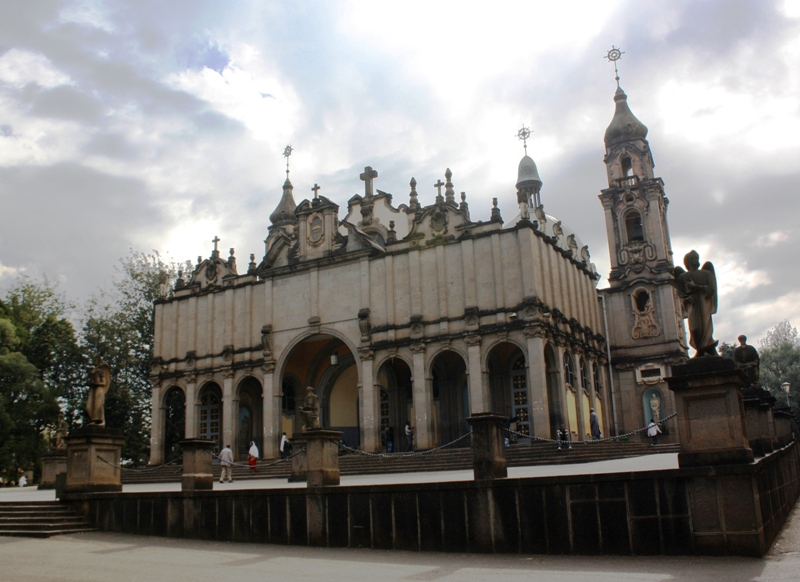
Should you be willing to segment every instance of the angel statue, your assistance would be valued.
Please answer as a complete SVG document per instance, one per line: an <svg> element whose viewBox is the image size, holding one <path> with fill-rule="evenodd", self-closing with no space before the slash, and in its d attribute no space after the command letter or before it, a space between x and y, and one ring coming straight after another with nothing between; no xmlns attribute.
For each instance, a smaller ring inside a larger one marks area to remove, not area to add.
<svg viewBox="0 0 800 582"><path fill-rule="evenodd" d="M109 365L102 362L101 356L97 355L94 359L94 366L90 372L89 388L89 392L86 404L86 412L89 418L91 425L105 427L105 417L104 412L105 396L109 389L111 381L111 371Z"/></svg>
<svg viewBox="0 0 800 582"><path fill-rule="evenodd" d="M304 399L303 404L299 409L300 414L303 421L303 425L302 430L304 431L320 428L318 398L314 392L314 388L310 386L306 388L306 395Z"/></svg>
<svg viewBox="0 0 800 582"><path fill-rule="evenodd" d="M713 337L712 315L716 313L718 301L716 276L712 262L707 262L700 268L699 254L693 250L685 255L684 263L688 271L676 266L673 273L676 280L678 294L681 299L688 322L690 337L690 345L696 350L695 357L710 356L717 356L716 347L718 343Z"/></svg>

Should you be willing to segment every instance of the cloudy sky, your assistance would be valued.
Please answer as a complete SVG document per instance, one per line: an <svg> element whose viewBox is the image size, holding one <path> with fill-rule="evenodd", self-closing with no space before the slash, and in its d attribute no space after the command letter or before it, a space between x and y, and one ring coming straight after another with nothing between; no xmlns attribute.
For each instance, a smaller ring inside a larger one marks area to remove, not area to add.
<svg viewBox="0 0 800 582"><path fill-rule="evenodd" d="M507 219L517 213L514 185L522 148L515 135L523 123L535 131L528 145L544 182L542 197L546 210L574 228L589 247L607 286L608 251L599 191L606 186L603 134L613 114L614 71L604 56L613 43L623 49L619 75L633 111L648 128L657 174L664 179L670 203L668 215L676 258L693 248L715 264L721 287L717 338L731 343L741 331L756 339L785 317L800 325L800 293L796 251L800 237L800 0L517 2L373 2L54 1L4 0L0 5L0 291L21 275L51 278L70 297L79 301L111 283L115 264L129 249L157 250L177 261L208 255L215 235L245 264L250 253L263 256L263 240L284 179L283 146L293 144L292 175L297 202L310 196L312 184L341 206L363 187L357 176L367 164L379 171L376 187L394 194L395 204L406 202L412 175L418 180L421 203L433 202L435 182L451 167L456 191L466 191L473 219L488 219L493 196Z"/></svg>

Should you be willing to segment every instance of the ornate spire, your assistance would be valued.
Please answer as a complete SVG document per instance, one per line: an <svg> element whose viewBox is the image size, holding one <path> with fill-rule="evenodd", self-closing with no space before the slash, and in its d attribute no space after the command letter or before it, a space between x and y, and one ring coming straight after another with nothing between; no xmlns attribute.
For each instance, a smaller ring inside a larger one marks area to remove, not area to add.
<svg viewBox="0 0 800 582"><path fill-rule="evenodd" d="M446 179L445 188L445 196L446 202L455 203L455 197L454 186L452 182L452 173L450 169L451 168L447 168L445 174Z"/></svg>
<svg viewBox="0 0 800 582"><path fill-rule="evenodd" d="M286 172L287 176L283 186L283 194L276 208L270 216L270 221L273 225L278 226L296 223L295 211L297 206L293 198L293 186L289 178L289 157L291 156L293 149L291 145L287 145L284 151L283 155L286 159Z"/></svg>
<svg viewBox="0 0 800 582"><path fill-rule="evenodd" d="M417 182L413 176L410 181L410 191L409 210L416 212L420 209L420 205L418 201L418 194L416 189Z"/></svg>
<svg viewBox="0 0 800 582"><path fill-rule="evenodd" d="M621 58L622 54L626 54L618 47L612 45L612 49L610 49L605 57L608 61L614 63L615 71L615 77L617 88L621 87L619 83L620 79L617 66L617 61Z"/></svg>
<svg viewBox="0 0 800 582"><path fill-rule="evenodd" d="M619 142L640 139L645 140L648 131L647 127L634 116L627 103L627 96L620 86L620 79L618 71L617 62L624 53L620 48L612 45L612 49L607 52L606 59L614 63L615 71L615 78L617 86L614 98L616 105L615 115L605 133L604 139L606 146Z"/></svg>

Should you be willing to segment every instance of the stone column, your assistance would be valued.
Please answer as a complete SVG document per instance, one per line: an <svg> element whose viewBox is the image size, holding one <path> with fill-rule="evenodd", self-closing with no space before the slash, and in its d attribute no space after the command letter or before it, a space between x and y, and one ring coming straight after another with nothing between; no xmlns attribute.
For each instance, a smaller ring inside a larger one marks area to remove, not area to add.
<svg viewBox="0 0 800 582"><path fill-rule="evenodd" d="M67 446L67 462L66 481L64 491L68 493L76 493L122 491L120 471L121 448L125 441L119 430L90 425L71 432L65 439Z"/></svg>
<svg viewBox="0 0 800 582"><path fill-rule="evenodd" d="M732 360L711 356L691 359L689 363L672 367L672 377L665 378L675 396L678 428L680 439L679 467L710 465L720 465L752 462L754 458L753 451L749 446L741 387L748 379L743 372L737 370Z"/></svg>
<svg viewBox="0 0 800 582"><path fill-rule="evenodd" d="M473 414L467 419L472 429L473 468L475 480L481 480L507 478L507 464L505 455L503 427L507 427L510 418L492 413Z"/></svg>
<svg viewBox="0 0 800 582"><path fill-rule="evenodd" d="M263 420L262 457L266 459L276 459L280 453L278 449L281 433L281 423L282 391L275 389L274 361L271 366L263 366L263 389L262 408Z"/></svg>
<svg viewBox="0 0 800 582"><path fill-rule="evenodd" d="M468 379L470 406L470 412L474 415L478 413L489 412L492 410L488 400L488 391L484 385L481 367L481 336L477 335L471 335L466 337L466 342L468 346L468 369L469 375Z"/></svg>
<svg viewBox="0 0 800 582"><path fill-rule="evenodd" d="M235 457L237 449L234 437L235 423L234 419L238 411L235 406L233 395L233 375L232 370L224 372L222 398L223 403L222 410L222 431L221 435L222 441L222 446L230 445L233 450Z"/></svg>
<svg viewBox="0 0 800 582"><path fill-rule="evenodd" d="M185 428L184 437L187 439L192 439L197 437L197 414L196 391L196 383L193 381L189 381L186 385L185 420Z"/></svg>
<svg viewBox="0 0 800 582"><path fill-rule="evenodd" d="M376 389L373 379L373 370L374 352L368 348L360 348L358 351L361 364L361 374L362 382L359 387L360 399L361 449L368 452L380 452L380 427L379 398L376 394Z"/></svg>
<svg viewBox="0 0 800 582"><path fill-rule="evenodd" d="M528 381L532 428L531 435L545 438L549 438L551 434L547 385L546 368L544 360L544 339L540 329L526 329L524 331L526 337L527 347ZM559 427L553 427L553 431Z"/></svg>
<svg viewBox="0 0 800 582"><path fill-rule="evenodd" d="M181 481L183 491L206 490L213 490L213 479L212 468L213 452L218 444L214 441L202 439L185 439L180 442L183 458L183 469Z"/></svg>
<svg viewBox="0 0 800 582"><path fill-rule="evenodd" d="M413 387L413 402L415 413L415 417L412 422L415 429L415 444L418 449L426 449L434 447L433 436L433 415L432 397L427 385L425 370L425 343L411 344L413 371L412 369ZM405 438L404 435L396 435L396 438Z"/></svg>
<svg viewBox="0 0 800 582"><path fill-rule="evenodd" d="M150 465L159 465L164 462L163 451L164 426L161 414L161 387L160 383L154 381L152 390L151 413L151 428L150 451Z"/></svg>

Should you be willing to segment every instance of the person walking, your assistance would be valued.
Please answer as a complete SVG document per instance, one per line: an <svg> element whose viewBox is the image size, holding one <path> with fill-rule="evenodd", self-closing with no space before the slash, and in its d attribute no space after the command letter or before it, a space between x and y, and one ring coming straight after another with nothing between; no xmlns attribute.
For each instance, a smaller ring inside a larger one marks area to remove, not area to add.
<svg viewBox="0 0 800 582"><path fill-rule="evenodd" d="M590 424L592 439L594 440L598 440L602 438L599 422L599 418L594 408L590 408Z"/></svg>
<svg viewBox="0 0 800 582"><path fill-rule="evenodd" d="M394 433L393 428L390 424L387 428L385 432L385 436L387 451L387 453L392 453L394 445Z"/></svg>
<svg viewBox="0 0 800 582"><path fill-rule="evenodd" d="M279 448L281 454L281 458L284 459L288 458L291 445L285 431L284 433L283 431L280 443Z"/></svg>
<svg viewBox="0 0 800 582"><path fill-rule="evenodd" d="M224 482L226 475L229 482L233 482L232 475L233 454L230 445L226 445L220 453L219 457L222 471L220 477L220 483Z"/></svg>
<svg viewBox="0 0 800 582"><path fill-rule="evenodd" d="M407 447L406 451L411 451L413 446L413 428L411 425L409 420L407 420L405 426L404 432L405 432Z"/></svg>
<svg viewBox="0 0 800 582"><path fill-rule="evenodd" d="M251 441L249 450L248 455L248 464L250 467L252 472L255 473L257 472L257 463L259 456L259 451L254 441Z"/></svg>
<svg viewBox="0 0 800 582"><path fill-rule="evenodd" d="M652 418L650 423L647 427L647 436L652 437L652 445L654 446L658 444L658 435L662 432L660 428L656 422Z"/></svg>

